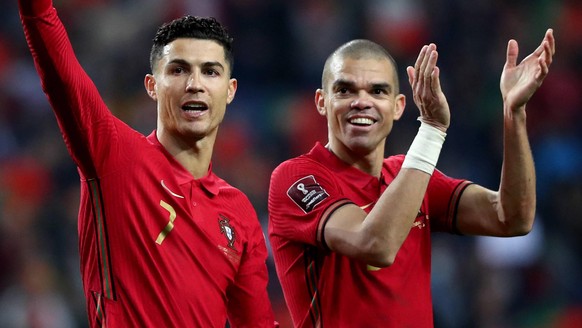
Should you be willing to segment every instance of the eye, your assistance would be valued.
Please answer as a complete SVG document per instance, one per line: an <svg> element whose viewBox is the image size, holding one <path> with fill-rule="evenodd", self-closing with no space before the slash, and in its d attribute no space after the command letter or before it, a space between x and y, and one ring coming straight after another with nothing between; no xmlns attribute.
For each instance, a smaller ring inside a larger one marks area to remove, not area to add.
<svg viewBox="0 0 582 328"><path fill-rule="evenodd" d="M385 89L377 88L373 90L373 93L377 95L382 95L387 94L387 91Z"/></svg>
<svg viewBox="0 0 582 328"><path fill-rule="evenodd" d="M349 92L348 88L344 87L340 88L336 91L340 94L347 94Z"/></svg>
<svg viewBox="0 0 582 328"><path fill-rule="evenodd" d="M171 72L174 74L181 74L185 72L185 71L184 67L180 66L175 66L177 67L172 68Z"/></svg>
<svg viewBox="0 0 582 328"><path fill-rule="evenodd" d="M205 72L206 75L212 76L216 76L220 75L218 71L214 69L207 69Z"/></svg>

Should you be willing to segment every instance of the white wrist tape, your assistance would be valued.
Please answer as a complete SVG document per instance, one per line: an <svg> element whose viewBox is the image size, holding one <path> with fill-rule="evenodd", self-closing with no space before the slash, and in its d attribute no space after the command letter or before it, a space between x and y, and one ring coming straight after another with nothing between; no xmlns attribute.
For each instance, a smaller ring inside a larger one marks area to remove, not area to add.
<svg viewBox="0 0 582 328"><path fill-rule="evenodd" d="M445 139L446 133L428 124L421 122L420 128L409 149L402 164L402 168L410 168L420 170L429 174L432 175L440 154L441 149Z"/></svg>

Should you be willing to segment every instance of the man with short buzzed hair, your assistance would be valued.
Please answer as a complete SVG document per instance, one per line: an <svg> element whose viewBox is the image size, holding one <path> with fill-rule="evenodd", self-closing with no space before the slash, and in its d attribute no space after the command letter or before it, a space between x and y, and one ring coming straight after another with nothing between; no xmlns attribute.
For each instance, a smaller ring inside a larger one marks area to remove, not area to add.
<svg viewBox="0 0 582 328"><path fill-rule="evenodd" d="M441 89L436 47L433 43L423 47L414 66L406 68L414 100L420 112L420 128L406 155L384 157L385 144L394 122L401 117L405 107L405 97L399 90L396 64L386 50L369 40L354 40L339 47L325 62L322 79L322 87L315 92L315 103L318 113L327 119L328 144L317 143L309 153L283 162L272 173L269 194L269 236L273 249L277 272L295 327L433 327L433 318L430 279L431 259L430 232L437 231L465 234L509 237L527 234L532 228L535 210L535 172L526 129L526 103L547 75L555 51L552 31L548 30L540 46L518 65L516 40L509 41L506 62L500 83L504 106L504 154L499 191L493 191L466 180L448 177L435 168L450 122L449 106Z"/></svg>

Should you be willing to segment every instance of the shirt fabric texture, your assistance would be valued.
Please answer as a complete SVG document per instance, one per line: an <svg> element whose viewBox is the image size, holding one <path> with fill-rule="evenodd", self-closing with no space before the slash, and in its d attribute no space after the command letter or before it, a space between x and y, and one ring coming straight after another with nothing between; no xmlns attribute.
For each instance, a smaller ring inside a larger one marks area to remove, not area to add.
<svg viewBox="0 0 582 328"><path fill-rule="evenodd" d="M167 152L157 139L155 131L147 137L134 130L113 115L107 108L94 85L78 63L63 26L49 0L35 2L34 8L46 8L41 12L21 13L25 34L45 91L52 106L68 150L77 165L81 180L81 200L78 225L81 272L90 327L225 327L228 317L231 327L274 327L271 305L267 295L266 244L255 210L245 195L215 175L210 168L206 177L197 180Z"/></svg>
<svg viewBox="0 0 582 328"><path fill-rule="evenodd" d="M369 212L387 187L399 172L404 155L392 156L384 160L380 180L343 162L318 142L309 153L287 161L278 166L272 174L268 200L269 216L269 237L273 250L277 272L295 327L433 327L433 317L430 287L431 255L430 231L454 232L454 219L459 196L470 181L449 178L436 169L430 180L426 194L409 234L398 252L394 262L390 267L376 268L328 250L323 235L325 223L335 209L348 203L353 203Z"/></svg>

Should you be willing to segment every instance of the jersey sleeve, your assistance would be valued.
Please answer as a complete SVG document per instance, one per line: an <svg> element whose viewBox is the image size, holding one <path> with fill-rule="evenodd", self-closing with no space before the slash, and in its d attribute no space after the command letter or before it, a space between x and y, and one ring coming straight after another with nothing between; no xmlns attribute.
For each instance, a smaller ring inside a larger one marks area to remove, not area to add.
<svg viewBox="0 0 582 328"><path fill-rule="evenodd" d="M435 169L427 188L427 194L431 227L431 231L438 231L454 233L459 233L456 226L456 218L459 200L463 192L472 182L465 180L452 178L447 176L440 171Z"/></svg>
<svg viewBox="0 0 582 328"><path fill-rule="evenodd" d="M228 301L227 308L230 326L234 328L241 327L278 327L278 323L275 322L271 304L269 299L267 290L268 280L268 273L266 263L268 254L264 235L255 212L250 203L245 197L246 201L240 204L241 209L240 213L245 213L250 215L245 215L247 220L245 226L248 240L234 284L228 289L227 294Z"/></svg>
<svg viewBox="0 0 582 328"><path fill-rule="evenodd" d="M271 177L268 200L268 206L271 236L280 236L288 240L321 247L326 247L323 235L324 226L333 211L351 201L345 198L334 178L333 173L320 164L305 158L300 158L285 162L274 170Z"/></svg>
<svg viewBox="0 0 582 328"><path fill-rule="evenodd" d="M66 145L71 156L83 174L87 177L96 176L96 166L106 157L104 153L112 150L111 144L116 139L109 133L116 130L118 122L107 108L99 94L97 88L82 68L74 53L65 29L57 14L50 0L19 0L20 15L26 39L33 58L36 69L40 77L42 89L47 96L55 115Z"/></svg>

